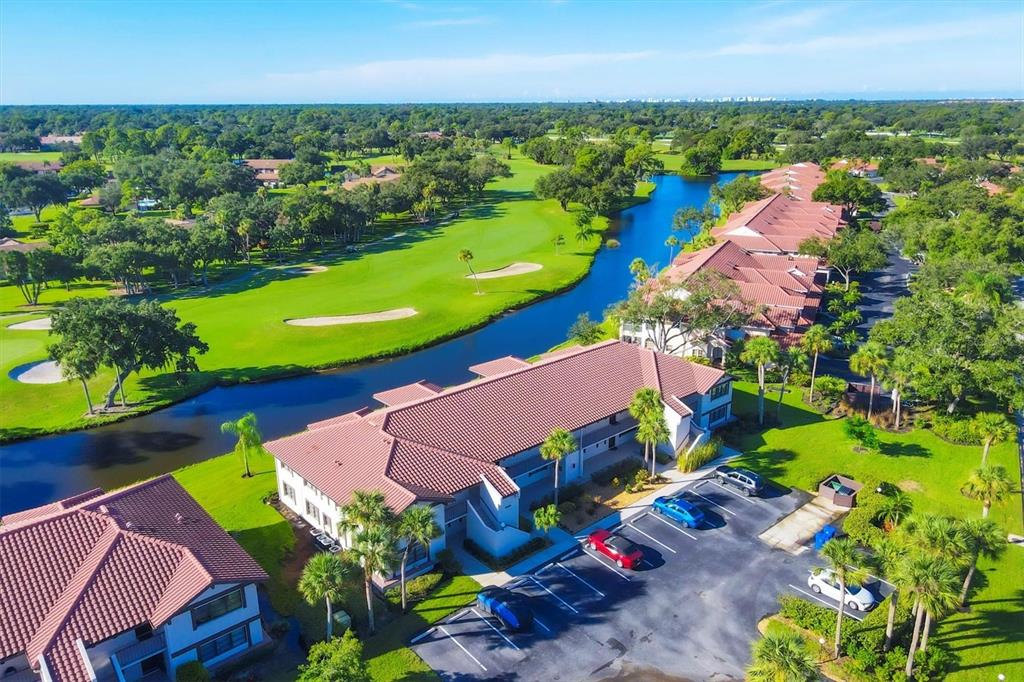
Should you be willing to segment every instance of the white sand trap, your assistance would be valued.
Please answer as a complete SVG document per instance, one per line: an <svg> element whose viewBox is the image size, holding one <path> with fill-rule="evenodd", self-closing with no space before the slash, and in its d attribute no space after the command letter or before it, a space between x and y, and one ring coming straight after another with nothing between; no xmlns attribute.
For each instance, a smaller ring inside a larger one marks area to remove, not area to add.
<svg viewBox="0 0 1024 682"><path fill-rule="evenodd" d="M291 274L310 274L326 272L328 267L316 265L311 266L303 266L289 267L284 269L284 272Z"/></svg>
<svg viewBox="0 0 1024 682"><path fill-rule="evenodd" d="M517 262L499 269L481 272L476 274L475 278L480 280L506 277L524 274L541 270L543 266L537 263ZM473 278L473 275L466 275L465 278Z"/></svg>
<svg viewBox="0 0 1024 682"><path fill-rule="evenodd" d="M286 319L284 323L295 326L312 327L390 321L416 316L417 312L414 308L398 308L379 312L352 315L317 317L290 319Z"/></svg>
<svg viewBox="0 0 1024 682"><path fill-rule="evenodd" d="M63 379L59 366L56 361L49 360L31 363L14 368L9 374L11 378L22 383L31 384L48 384L61 383Z"/></svg>
<svg viewBox="0 0 1024 682"><path fill-rule="evenodd" d="M51 318L47 317L37 319L13 324L7 327L10 330L15 330L36 331L40 330L45 331L52 329Z"/></svg>

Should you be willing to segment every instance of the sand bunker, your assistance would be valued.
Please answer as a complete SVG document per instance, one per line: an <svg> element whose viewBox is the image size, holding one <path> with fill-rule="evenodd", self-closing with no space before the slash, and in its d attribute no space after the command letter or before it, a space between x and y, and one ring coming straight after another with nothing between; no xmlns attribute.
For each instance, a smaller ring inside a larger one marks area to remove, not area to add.
<svg viewBox="0 0 1024 682"><path fill-rule="evenodd" d="M476 274L475 278L480 280L506 277L524 274L540 270L543 266L537 263L517 262L499 269L481 272ZM474 275L466 275L466 278L474 278Z"/></svg>
<svg viewBox="0 0 1024 682"><path fill-rule="evenodd" d="M291 274L308 274L321 273L327 271L327 266L312 265L310 266L300 266L284 268L284 272Z"/></svg>
<svg viewBox="0 0 1024 682"><path fill-rule="evenodd" d="M286 319L284 323L295 326L312 327L362 323L398 320L416 315L417 311L413 308L399 308L372 313L349 315Z"/></svg>
<svg viewBox="0 0 1024 682"><path fill-rule="evenodd" d="M61 383L63 379L59 366L56 361L48 360L31 363L14 368L9 374L11 378L22 383L31 384L48 384Z"/></svg>
<svg viewBox="0 0 1024 682"><path fill-rule="evenodd" d="M17 330L36 331L40 330L45 331L52 329L51 318L47 317L37 319L13 324L7 327L10 330Z"/></svg>

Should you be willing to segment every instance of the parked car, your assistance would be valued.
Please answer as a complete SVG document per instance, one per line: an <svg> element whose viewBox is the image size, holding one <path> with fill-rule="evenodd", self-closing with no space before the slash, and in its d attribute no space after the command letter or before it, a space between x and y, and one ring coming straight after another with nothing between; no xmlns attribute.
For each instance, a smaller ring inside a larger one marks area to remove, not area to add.
<svg viewBox="0 0 1024 682"><path fill-rule="evenodd" d="M719 482L725 485L730 485L738 489L748 496L755 496L760 494L763 490L765 486L763 478L759 475L746 469L735 468L725 465L721 465L716 468L715 475Z"/></svg>
<svg viewBox="0 0 1024 682"><path fill-rule="evenodd" d="M809 588L816 594L824 594L837 602L840 598L839 584L831 569L820 569L811 572L807 582ZM846 606L852 610L859 611L868 611L876 605L875 597L871 592L862 586L852 585L846 585Z"/></svg>
<svg viewBox="0 0 1024 682"><path fill-rule="evenodd" d="M477 602L482 611L497 618L508 629L514 631L520 631L528 629L533 623L533 612L528 597L502 587L491 586L484 589L477 595Z"/></svg>
<svg viewBox="0 0 1024 682"><path fill-rule="evenodd" d="M624 537L604 529L600 529L593 532L588 536L587 545L590 549L599 552L612 560L621 568L635 570L643 558L643 554L639 547Z"/></svg>
<svg viewBox="0 0 1024 682"><path fill-rule="evenodd" d="M704 513L699 507L680 497L657 497L652 505L652 509L656 512L676 521L690 528L696 528L704 522Z"/></svg>

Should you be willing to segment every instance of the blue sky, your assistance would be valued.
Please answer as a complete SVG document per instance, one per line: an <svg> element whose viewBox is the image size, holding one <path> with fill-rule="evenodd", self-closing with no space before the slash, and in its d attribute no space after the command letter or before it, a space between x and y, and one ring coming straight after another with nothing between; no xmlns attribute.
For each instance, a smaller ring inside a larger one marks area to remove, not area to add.
<svg viewBox="0 0 1024 682"><path fill-rule="evenodd" d="M0 103L240 103L503 101L542 101L740 96L879 98L900 97L1024 96L1024 2L1007 2L586 2L582 0L501 2L394 1L390 2L130 0L54 2L47 0L1 0L0 5Z"/></svg>

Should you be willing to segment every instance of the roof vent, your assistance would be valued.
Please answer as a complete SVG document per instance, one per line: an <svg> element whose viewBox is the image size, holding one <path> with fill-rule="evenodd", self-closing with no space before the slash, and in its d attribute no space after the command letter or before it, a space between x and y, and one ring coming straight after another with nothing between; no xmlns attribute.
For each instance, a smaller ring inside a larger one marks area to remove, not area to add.
<svg viewBox="0 0 1024 682"><path fill-rule="evenodd" d="M106 504L101 504L103 505L99 505L97 509L99 513L106 515L110 515L111 512L109 508Z"/></svg>
<svg viewBox="0 0 1024 682"><path fill-rule="evenodd" d="M184 523L185 519L185 517L180 513L175 513L174 515L174 519L176 523L180 525Z"/></svg>

